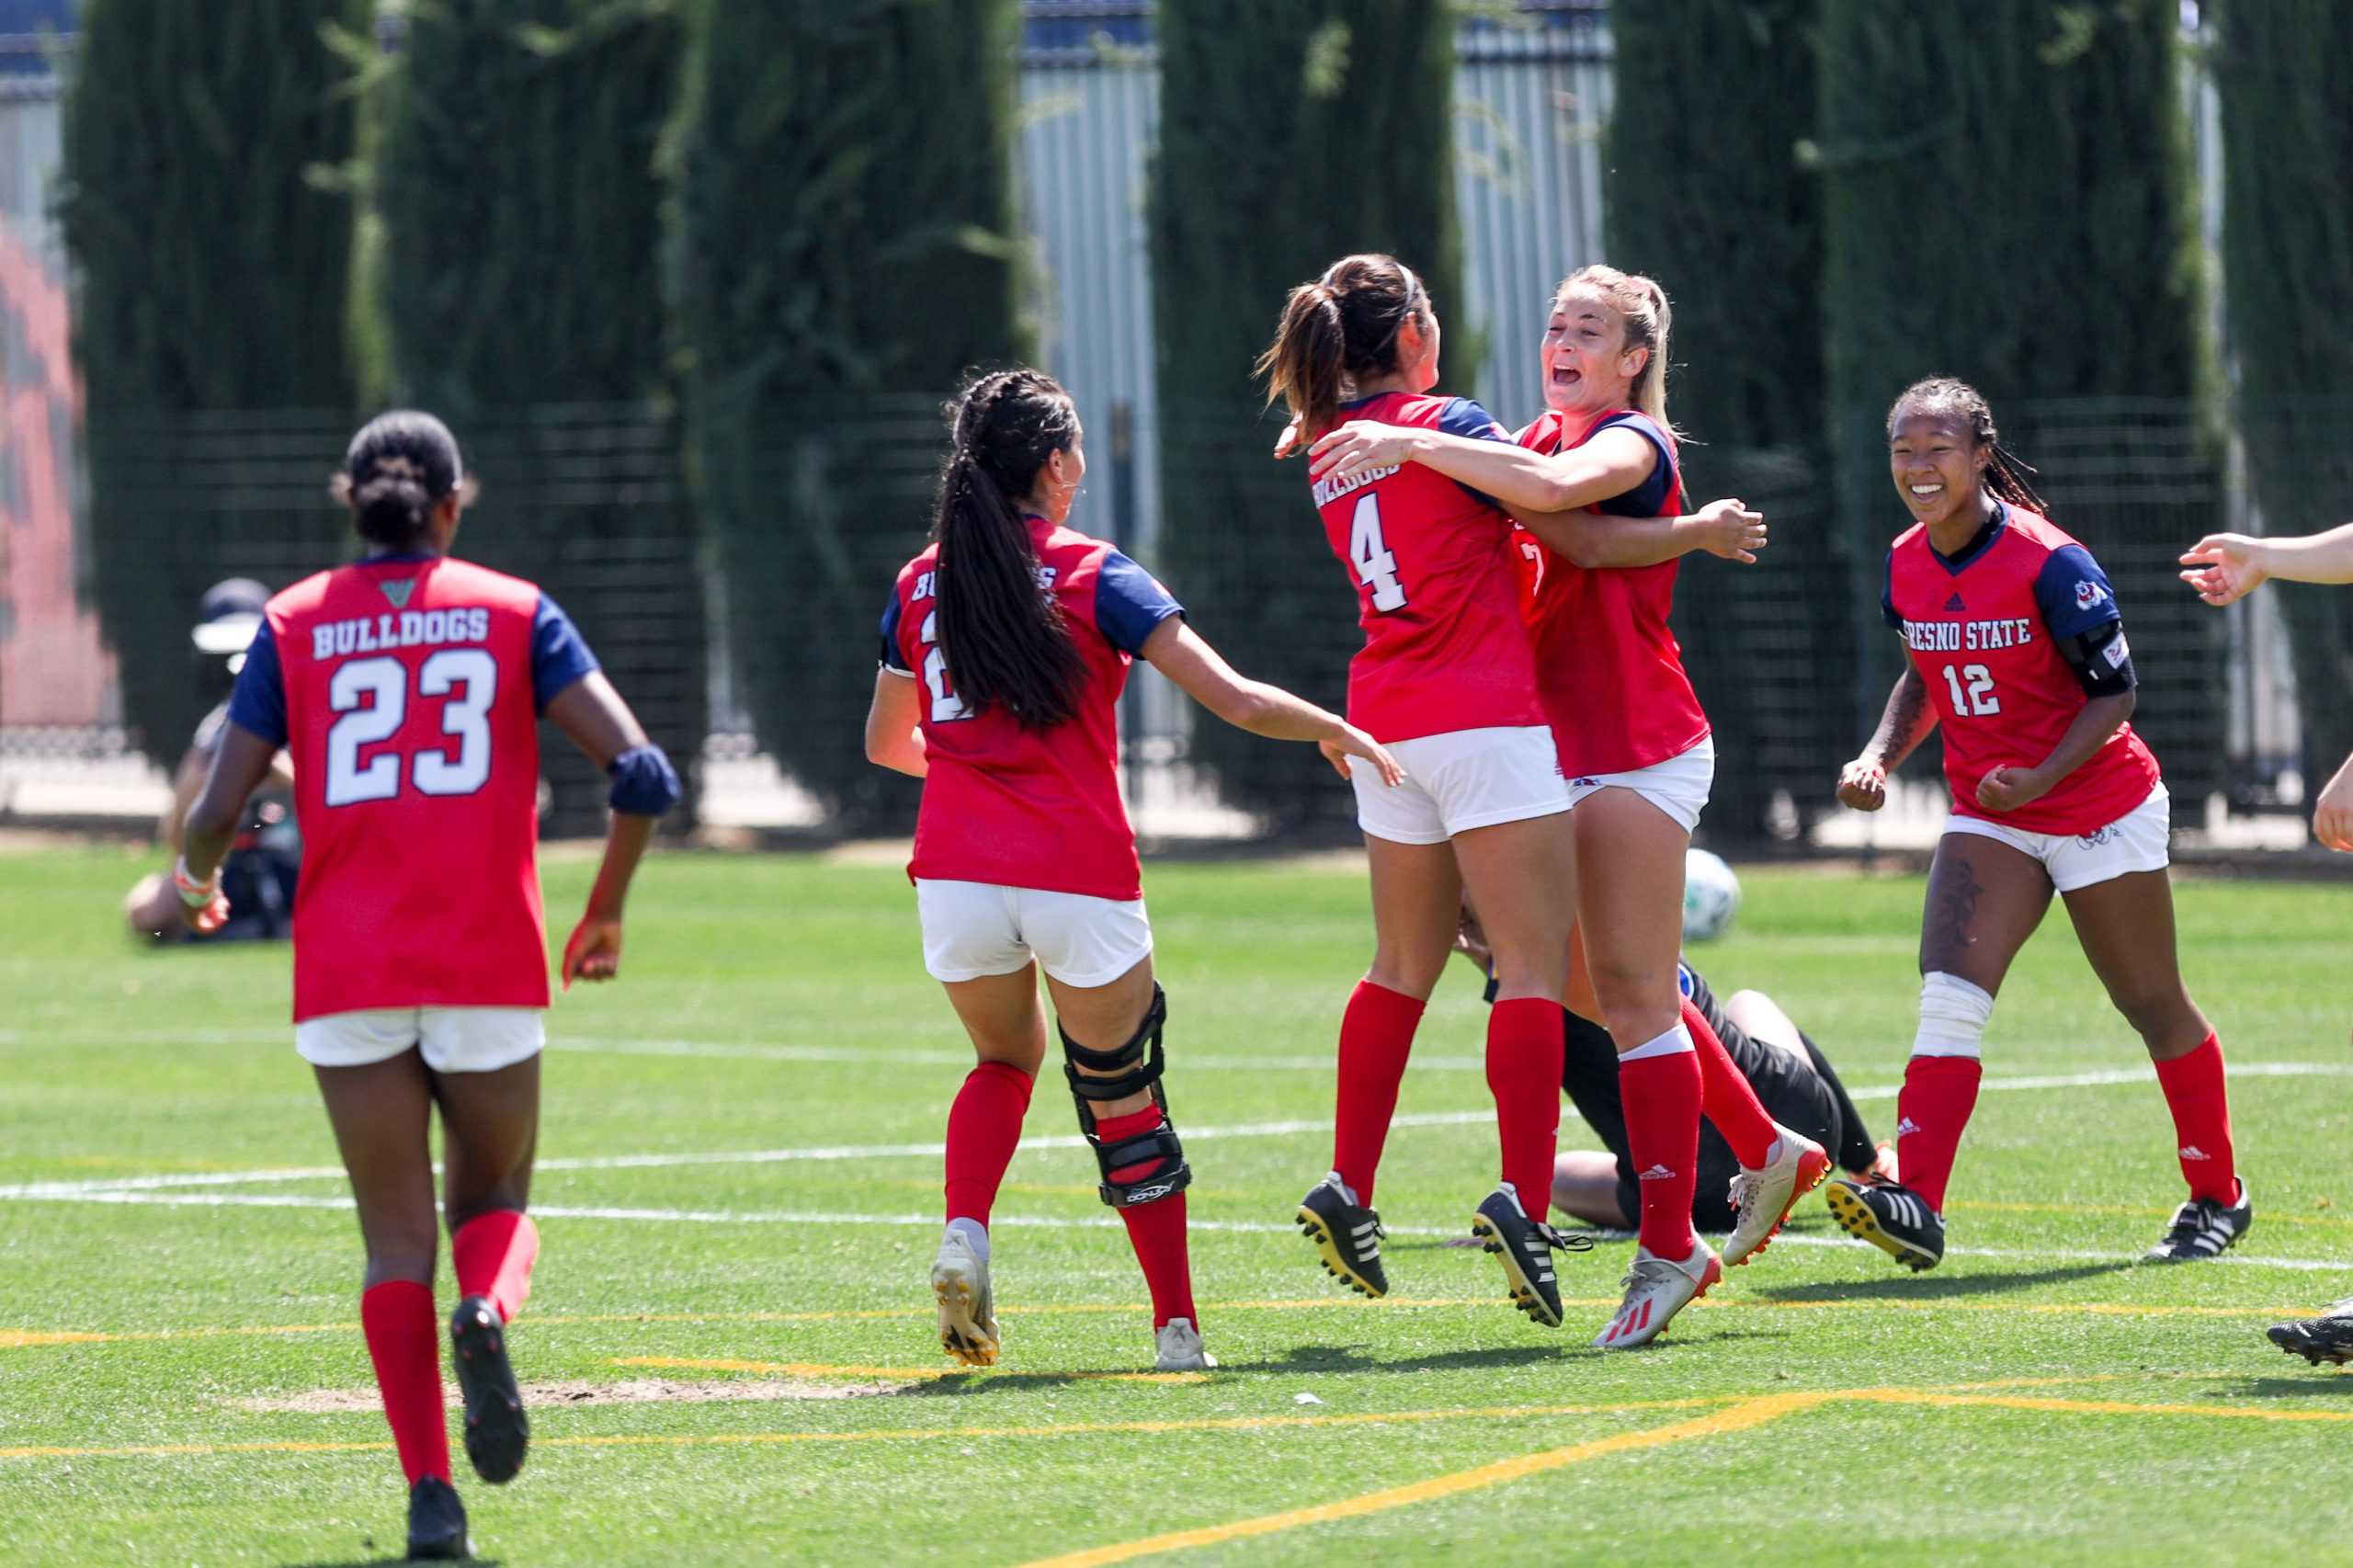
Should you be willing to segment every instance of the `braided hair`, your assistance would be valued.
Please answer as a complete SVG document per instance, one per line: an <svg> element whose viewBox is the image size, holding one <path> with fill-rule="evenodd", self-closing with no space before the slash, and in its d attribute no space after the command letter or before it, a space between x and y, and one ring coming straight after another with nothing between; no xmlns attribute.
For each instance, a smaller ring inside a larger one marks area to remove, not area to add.
<svg viewBox="0 0 2353 1568"><path fill-rule="evenodd" d="M1889 411L1886 426L1890 439L1904 418L1919 415L1954 417L1969 429L1972 448L1989 453L1982 482L1985 492L2001 501L2048 517L2050 509L2030 481L2040 472L2002 444L1986 399L1971 385L1951 377L1933 377L1915 381L1900 395Z"/></svg>
<svg viewBox="0 0 2353 1568"><path fill-rule="evenodd" d="M469 500L473 491L453 435L439 418L420 410L393 410L370 420L351 438L343 468L332 478L331 493L351 509L355 529L370 543L396 552L419 551L429 541L432 512L453 492Z"/></svg>
<svg viewBox="0 0 2353 1568"><path fill-rule="evenodd" d="M1318 280L1295 287L1288 296L1275 339L1255 363L1254 373L1267 379L1267 403L1283 398L1311 442L1329 429L1336 418L1338 405L1349 390L1398 369L1397 338L1406 320L1419 320L1427 332L1431 309L1428 292L1410 267L1392 256L1366 252L1333 262Z"/></svg>
<svg viewBox="0 0 2353 1568"><path fill-rule="evenodd" d="M1080 434L1075 409L1067 392L1045 373L1025 368L981 375L947 407L952 444L942 473L932 538L938 547L935 584L939 646L958 693L973 711L999 704L1026 729L1043 731L1074 717L1086 668L1053 595L1041 589L1035 544L1017 501L1030 494L1051 453L1072 449Z"/></svg>

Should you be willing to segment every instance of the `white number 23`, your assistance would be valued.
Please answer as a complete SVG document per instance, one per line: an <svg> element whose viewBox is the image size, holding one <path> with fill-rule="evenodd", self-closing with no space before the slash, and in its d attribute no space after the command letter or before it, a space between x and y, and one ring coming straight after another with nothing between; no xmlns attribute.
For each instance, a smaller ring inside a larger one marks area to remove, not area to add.
<svg viewBox="0 0 2353 1568"><path fill-rule="evenodd" d="M419 697L450 697L443 710L442 732L457 740L456 750L421 750L406 759L394 751L382 751L361 766L361 748L391 739L404 723L408 696L408 672L397 658L381 657L358 660L338 667L329 682L330 707L341 715L329 729L324 802L331 807L393 798L401 791L404 759L416 790L434 796L468 795L483 788L490 776L492 741L487 714L496 694L498 669L494 655L481 647L439 650L425 660L415 675Z"/></svg>

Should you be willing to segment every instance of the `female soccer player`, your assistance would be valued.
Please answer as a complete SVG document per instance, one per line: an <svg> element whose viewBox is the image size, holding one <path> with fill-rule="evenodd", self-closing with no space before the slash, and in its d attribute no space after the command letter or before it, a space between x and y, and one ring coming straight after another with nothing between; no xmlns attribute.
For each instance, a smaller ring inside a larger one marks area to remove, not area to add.
<svg viewBox="0 0 2353 1568"><path fill-rule="evenodd" d="M410 1494L409 1555L461 1559L472 1551L449 1460L432 1290L438 1244L428 1121L438 1102L444 1142L444 1206L461 1301L449 1325L471 1463L485 1482L507 1482L522 1466L529 1433L504 1335L526 1297L539 1243L526 1209L537 1128L548 966L536 864L537 717L547 716L611 776L613 816L599 876L563 956L563 979L609 980L619 971L624 896L656 820L680 792L669 761L647 738L561 609L533 585L450 558L469 490L454 437L432 415L404 410L378 416L355 435L335 484L368 549L360 562L313 575L271 598L246 657L203 791L189 812L176 882L192 927L206 931L226 915L217 873L242 807L282 745L291 756L304 850L293 923L295 1045L313 1065L351 1184L367 1255L360 1319Z"/></svg>
<svg viewBox="0 0 2353 1568"><path fill-rule="evenodd" d="M2137 687L2114 593L2086 549L2050 521L2021 465L2001 446L1986 400L1965 383L1938 377L1908 387L1888 414L1892 480L1915 522L1891 547L1882 610L1909 654L1874 736L1839 778L1840 801L1864 811L1882 806L1886 775L1941 722L1951 812L1929 873L1919 960L1923 976L1918 1032L1898 1103L1899 1184L1839 1178L1825 1196L1843 1226L1917 1271L1936 1266L1945 1250L1944 1197L1960 1141L1979 1091L1981 1040L2007 967L2058 893L2111 1001L2144 1040L2173 1116L2189 1198L2148 1256L2165 1262L2211 1258L2247 1233L2252 1210L2235 1169L2221 1051L2180 976L2168 877L2169 800L2154 756L2129 725Z"/></svg>
<svg viewBox="0 0 2353 1568"><path fill-rule="evenodd" d="M951 408L953 436L930 546L902 568L881 619L881 659L865 735L870 760L925 779L911 865L928 971L942 983L980 1058L951 1105L946 1139L946 1227L932 1271L942 1346L965 1364L993 1365L1002 1344L993 1309L988 1223L1047 1046L1037 971L1046 973L1081 1129L1099 1160L1102 1199L1120 1211L1153 1296L1157 1367L1165 1371L1211 1368L1190 1291L1184 1191L1191 1176L1161 1091L1165 1001L1154 977L1134 837L1117 782L1116 707L1132 658L1142 657L1219 717L1260 735L1318 743L1336 768L1353 756L1393 784L1397 764L1363 731L1283 690L1239 676L1185 621L1178 602L1125 554L1064 526L1086 468L1077 415L1067 392L1044 373L1017 369L978 378Z"/></svg>
<svg viewBox="0 0 2353 1568"><path fill-rule="evenodd" d="M1774 1122L1677 983L1684 856L1713 778L1713 743L1667 623L1678 556L1699 547L1742 560L1765 540L1761 523L1734 502L1678 520L1682 496L1674 433L1665 413L1669 309L1658 284L1607 267L1586 267L1558 288L1540 353L1547 411L1509 444L1465 439L1448 430L1384 428L1376 411L1323 438L1313 454L1320 484L1344 487L1399 464L1425 469L1498 499L1531 531L1517 553L1540 695L1570 787L1578 871L1576 925L1588 981L1572 1001L1576 1012L1605 1021L1617 1045L1631 1142L1642 1173L1642 1233L1620 1307L1593 1343L1625 1349L1654 1338L1682 1307L1721 1278L1722 1262L1691 1228L1701 1103L1742 1165L1731 1195L1741 1212L1724 1256L1741 1263L1769 1241L1798 1196L1820 1182L1829 1165L1820 1145Z"/></svg>
<svg viewBox="0 0 2353 1568"><path fill-rule="evenodd" d="M1532 659L1510 585L1511 525L1490 498L1426 470L1392 464L1337 478L1310 479L1330 546L1349 572L1366 642L1350 665L1348 714L1396 750L1412 778L1395 790L1374 790L1367 773L1354 773L1369 860L1377 949L1350 998L1340 1028L1334 1167L1302 1199L1297 1216L1330 1271L1368 1296L1386 1293L1373 1182L1416 1026L1451 949L1463 888L1474 893L1495 950L1500 999L1489 1017L1485 1066L1498 1117L1502 1182L1476 1208L1472 1228L1501 1263L1513 1303L1548 1328L1562 1322L1550 1251L1571 1244L1544 1223L1558 1119L1559 1026L1576 867L1566 819L1568 794L1537 696ZM1406 265L1386 255L1355 255L1292 290L1258 369L1290 407L1300 439L1313 441L1344 418L1374 418L1500 444L1509 438L1475 402L1437 395L1441 328L1423 282Z"/></svg>

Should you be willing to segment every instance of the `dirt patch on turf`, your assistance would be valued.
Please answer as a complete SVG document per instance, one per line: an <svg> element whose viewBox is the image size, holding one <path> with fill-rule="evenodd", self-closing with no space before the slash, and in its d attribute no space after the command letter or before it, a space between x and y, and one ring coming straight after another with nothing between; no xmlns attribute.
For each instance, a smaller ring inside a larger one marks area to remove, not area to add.
<svg viewBox="0 0 2353 1568"><path fill-rule="evenodd" d="M686 1403L786 1401L827 1401L902 1393L918 1385L904 1381L835 1382L781 1379L685 1381L638 1378L610 1384L572 1381L525 1383L520 1386L527 1406L535 1409L572 1406L681 1403ZM292 1395L251 1397L232 1401L236 1408L256 1413L329 1414L380 1414L381 1407L377 1390L364 1389L311 1391ZM462 1406L459 1387L450 1382L444 1387L445 1402L452 1410Z"/></svg>

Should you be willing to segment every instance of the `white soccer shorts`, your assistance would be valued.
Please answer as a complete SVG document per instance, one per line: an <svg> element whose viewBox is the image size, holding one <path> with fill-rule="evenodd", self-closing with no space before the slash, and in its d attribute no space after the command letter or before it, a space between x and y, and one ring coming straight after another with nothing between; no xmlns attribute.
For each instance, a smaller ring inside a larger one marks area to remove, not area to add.
<svg viewBox="0 0 2353 1568"><path fill-rule="evenodd" d="M1568 786L1573 807L1603 788L1622 788L1637 793L1672 819L1688 835L1697 824L1711 792L1715 758L1711 736L1703 736L1695 745L1676 756L1648 767L1620 772L1574 777Z"/></svg>
<svg viewBox="0 0 2353 1568"><path fill-rule="evenodd" d="M544 1009L533 1007L422 1006L347 1011L314 1017L296 1025L296 1050L306 1061L322 1067L363 1066L391 1059L414 1047L419 1050L427 1067L438 1074L495 1072L529 1058L545 1047Z"/></svg>
<svg viewBox="0 0 2353 1568"><path fill-rule="evenodd" d="M1386 744L1408 777L1395 787L1387 786L1369 761L1349 757L1350 778L1357 797L1359 826L1367 835L1397 843L1422 845L1443 843L1466 830L1565 812L1571 804L1549 727L1540 726L1489 727L1444 733Z"/></svg>
<svg viewBox="0 0 2353 1568"><path fill-rule="evenodd" d="M1143 903L964 881L917 879L915 888L926 971L948 983L1016 972L1034 960L1058 983L1078 988L1093 988L1112 983L1151 954L1154 941Z"/></svg>
<svg viewBox="0 0 2353 1568"><path fill-rule="evenodd" d="M1946 835L1963 834L1994 838L2043 863L2058 893L2063 893L2135 872L2163 870L2169 865L2169 793L2160 781L2140 805L2109 824L2086 835L2026 833L1986 819L1955 814L1947 820Z"/></svg>

